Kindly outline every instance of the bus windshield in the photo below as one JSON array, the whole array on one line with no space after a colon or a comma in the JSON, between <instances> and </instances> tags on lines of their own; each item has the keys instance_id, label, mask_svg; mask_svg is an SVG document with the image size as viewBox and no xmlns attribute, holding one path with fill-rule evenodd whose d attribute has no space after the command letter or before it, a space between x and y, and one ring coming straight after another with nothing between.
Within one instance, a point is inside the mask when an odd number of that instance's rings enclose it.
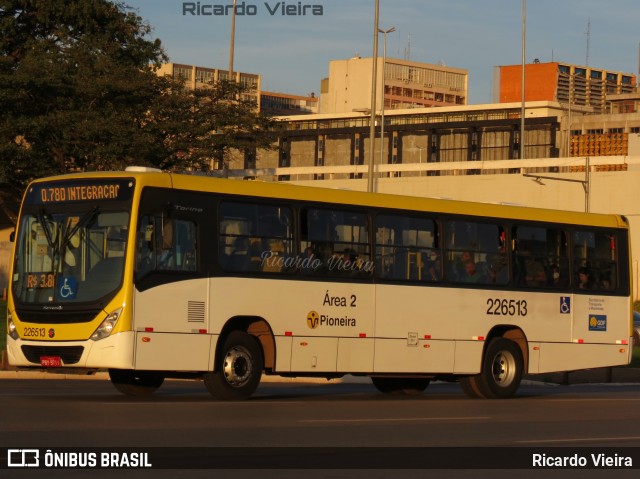
<instances>
[{"instance_id":1,"label":"bus windshield","mask_svg":"<svg viewBox=\"0 0 640 479\"><path fill-rule=\"evenodd\" d=\"M123 268L128 235L129 215L128 211L103 211L97 206L79 213L77 209L72 212L66 212L62 209L42 205L33 211L22 215L19 227L19 236L17 240L13 280L13 292L16 299L24 302L46 304L56 303L91 302L104 297L115 291L122 282Z\"/></svg>"}]
</instances>

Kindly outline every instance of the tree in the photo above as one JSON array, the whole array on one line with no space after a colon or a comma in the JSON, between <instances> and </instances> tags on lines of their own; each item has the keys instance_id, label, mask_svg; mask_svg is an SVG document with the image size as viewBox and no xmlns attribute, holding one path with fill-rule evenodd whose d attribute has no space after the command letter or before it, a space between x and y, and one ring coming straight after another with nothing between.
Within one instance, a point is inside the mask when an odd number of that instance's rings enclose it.
<instances>
[{"instance_id":1,"label":"tree","mask_svg":"<svg viewBox=\"0 0 640 479\"><path fill-rule=\"evenodd\" d=\"M150 121L149 128L157 130L160 137L164 138L164 145L169 154L159 166L165 169L182 170L195 170L226 169L230 162L230 157L235 154L250 157L259 149L272 149L274 140L273 132L277 125L274 119L257 111L255 100L249 96L249 87L233 81L223 80L209 86L193 90L185 89L181 82L175 81L171 83L149 113Z\"/></svg>"},{"instance_id":2,"label":"tree","mask_svg":"<svg viewBox=\"0 0 640 479\"><path fill-rule=\"evenodd\" d=\"M0 175L13 184L22 184L35 177L66 172L70 170L97 170L119 168L133 163L159 164L166 156L166 150L152 129L144 128L148 113L166 85L152 69L167 59L158 39L149 39L151 27L125 5L102 0L0 0Z\"/></svg>"}]
</instances>

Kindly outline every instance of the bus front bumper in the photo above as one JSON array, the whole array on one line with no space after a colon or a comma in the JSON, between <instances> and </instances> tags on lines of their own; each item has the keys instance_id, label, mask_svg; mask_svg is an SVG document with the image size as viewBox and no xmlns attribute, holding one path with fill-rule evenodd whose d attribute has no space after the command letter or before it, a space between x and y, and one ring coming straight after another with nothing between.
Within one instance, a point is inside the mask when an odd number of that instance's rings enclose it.
<instances>
[{"instance_id":1,"label":"bus front bumper","mask_svg":"<svg viewBox=\"0 0 640 479\"><path fill-rule=\"evenodd\" d=\"M70 368L77 369L107 369L111 368L126 369L133 369L135 332L129 331L114 335L98 341L89 340L83 341L29 341L7 337L7 355L10 366L42 369Z\"/></svg>"}]
</instances>

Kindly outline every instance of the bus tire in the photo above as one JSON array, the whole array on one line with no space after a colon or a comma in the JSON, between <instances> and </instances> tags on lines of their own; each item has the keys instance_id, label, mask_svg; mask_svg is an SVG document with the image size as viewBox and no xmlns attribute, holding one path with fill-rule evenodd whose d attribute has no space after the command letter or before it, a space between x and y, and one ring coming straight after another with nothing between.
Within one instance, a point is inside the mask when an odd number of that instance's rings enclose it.
<instances>
[{"instance_id":1,"label":"bus tire","mask_svg":"<svg viewBox=\"0 0 640 479\"><path fill-rule=\"evenodd\" d=\"M486 398L493 399L508 398L514 396L520 384L523 374L524 364L522 352L517 344L510 340L500 337L491 340L486 350L483 360L483 366L481 374L472 377L480 393Z\"/></svg>"},{"instance_id":2,"label":"bus tire","mask_svg":"<svg viewBox=\"0 0 640 479\"><path fill-rule=\"evenodd\" d=\"M217 364L217 370L204 374L204 382L209 392L215 399L231 401L236 400L244 400L250 397L256 390L260 382L264 362L261 349L257 340L249 334L235 330L227 336L219 353Z\"/></svg>"},{"instance_id":3,"label":"bus tire","mask_svg":"<svg viewBox=\"0 0 640 479\"><path fill-rule=\"evenodd\" d=\"M477 399L477 398L484 399L485 397L480 390L477 381L477 376L467 376L460 378L459 383L462 389L468 397L472 398Z\"/></svg>"},{"instance_id":4,"label":"bus tire","mask_svg":"<svg viewBox=\"0 0 640 479\"><path fill-rule=\"evenodd\" d=\"M109 369L109 377L114 387L123 394L130 396L147 396L152 394L164 383L164 376L161 372L147 371L124 370L118 369Z\"/></svg>"},{"instance_id":5,"label":"bus tire","mask_svg":"<svg viewBox=\"0 0 640 479\"><path fill-rule=\"evenodd\" d=\"M379 392L387 394L408 395L417 395L422 394L429 384L431 380L424 378L404 378L382 377L371 377L372 382L373 384Z\"/></svg>"}]
</instances>

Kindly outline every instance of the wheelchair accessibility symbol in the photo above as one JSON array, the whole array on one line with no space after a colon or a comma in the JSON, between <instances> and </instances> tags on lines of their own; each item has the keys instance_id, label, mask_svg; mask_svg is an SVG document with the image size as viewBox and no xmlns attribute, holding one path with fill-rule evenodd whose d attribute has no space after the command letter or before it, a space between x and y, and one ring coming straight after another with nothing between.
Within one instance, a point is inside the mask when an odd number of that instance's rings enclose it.
<instances>
[{"instance_id":1,"label":"wheelchair accessibility symbol","mask_svg":"<svg viewBox=\"0 0 640 479\"><path fill-rule=\"evenodd\" d=\"M560 313L563 314L570 314L571 312L571 298L568 296L561 296L560 299Z\"/></svg>"},{"instance_id":2,"label":"wheelchair accessibility symbol","mask_svg":"<svg viewBox=\"0 0 640 479\"><path fill-rule=\"evenodd\" d=\"M61 285L58 289L58 294L61 299L70 300L75 299L77 291L77 281L72 277L64 277Z\"/></svg>"}]
</instances>

